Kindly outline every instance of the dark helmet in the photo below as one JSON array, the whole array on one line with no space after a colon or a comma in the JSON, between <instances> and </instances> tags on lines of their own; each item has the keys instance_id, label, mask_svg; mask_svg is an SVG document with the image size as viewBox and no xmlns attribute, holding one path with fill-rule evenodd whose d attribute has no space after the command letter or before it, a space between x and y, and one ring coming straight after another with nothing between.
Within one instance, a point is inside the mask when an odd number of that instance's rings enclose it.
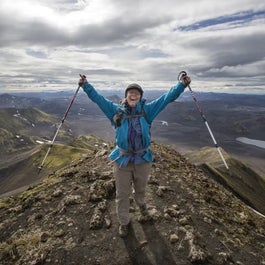
<instances>
[{"instance_id":1,"label":"dark helmet","mask_svg":"<svg viewBox=\"0 0 265 265\"><path fill-rule=\"evenodd\" d=\"M141 95L141 98L143 94L143 90L141 86L135 83L133 83L131 84L126 88L125 93L125 98L127 96L127 92L130 90L135 89L139 91Z\"/></svg>"}]
</instances>

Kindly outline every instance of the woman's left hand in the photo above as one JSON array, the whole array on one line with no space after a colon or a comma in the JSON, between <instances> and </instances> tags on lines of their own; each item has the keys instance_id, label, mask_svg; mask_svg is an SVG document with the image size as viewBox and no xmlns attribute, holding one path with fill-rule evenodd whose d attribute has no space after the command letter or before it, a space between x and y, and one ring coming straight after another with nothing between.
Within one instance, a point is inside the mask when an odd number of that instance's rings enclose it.
<instances>
[{"instance_id":1,"label":"woman's left hand","mask_svg":"<svg viewBox=\"0 0 265 265\"><path fill-rule=\"evenodd\" d=\"M186 75L182 76L182 78L180 80L180 81L186 88L191 82L191 80L189 76L187 75Z\"/></svg>"}]
</instances>

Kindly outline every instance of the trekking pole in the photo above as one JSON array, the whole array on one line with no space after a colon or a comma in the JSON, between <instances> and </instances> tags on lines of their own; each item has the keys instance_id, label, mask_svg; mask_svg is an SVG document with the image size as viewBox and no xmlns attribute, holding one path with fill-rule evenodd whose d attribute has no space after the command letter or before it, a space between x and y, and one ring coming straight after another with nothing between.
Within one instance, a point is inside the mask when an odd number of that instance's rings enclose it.
<instances>
[{"instance_id":1,"label":"trekking pole","mask_svg":"<svg viewBox=\"0 0 265 265\"><path fill-rule=\"evenodd\" d=\"M202 118L206 126L213 141L215 146L216 147L221 158L226 168L229 169L229 168L221 151L220 146L219 147L212 132L209 126L205 116L194 93L189 84L187 85L189 89L193 99ZM184 71L181 71L178 76L178 80L180 81L182 77L186 76L188 74Z\"/></svg>"},{"instance_id":2,"label":"trekking pole","mask_svg":"<svg viewBox=\"0 0 265 265\"><path fill-rule=\"evenodd\" d=\"M42 162L40 166L38 167L39 171L39 174L42 169L46 159L48 156L50 152L52 147L53 147L54 142L58 134L60 129L64 122L73 103L76 97L81 86L79 85L73 96L67 109L66 110L61 122L57 129L55 134L46 153ZM80 74L81 79L82 78L86 78L86 76Z\"/></svg>"}]
</instances>

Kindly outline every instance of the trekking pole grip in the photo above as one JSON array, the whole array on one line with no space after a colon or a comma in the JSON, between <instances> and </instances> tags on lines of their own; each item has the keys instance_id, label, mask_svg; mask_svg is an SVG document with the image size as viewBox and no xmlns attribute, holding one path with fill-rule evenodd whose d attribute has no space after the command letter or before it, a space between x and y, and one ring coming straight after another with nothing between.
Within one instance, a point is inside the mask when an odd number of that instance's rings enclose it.
<instances>
[{"instance_id":1,"label":"trekking pole grip","mask_svg":"<svg viewBox=\"0 0 265 265\"><path fill-rule=\"evenodd\" d=\"M190 90L189 82L190 84L190 80L188 83L184 78L183 82L181 79L186 76L187 76L187 72L183 70L178 74L178 81L180 81L185 87L189 87Z\"/></svg>"},{"instance_id":2,"label":"trekking pole grip","mask_svg":"<svg viewBox=\"0 0 265 265\"><path fill-rule=\"evenodd\" d=\"M178 79L180 82L182 77L187 76L187 72L183 70L178 74Z\"/></svg>"}]
</instances>

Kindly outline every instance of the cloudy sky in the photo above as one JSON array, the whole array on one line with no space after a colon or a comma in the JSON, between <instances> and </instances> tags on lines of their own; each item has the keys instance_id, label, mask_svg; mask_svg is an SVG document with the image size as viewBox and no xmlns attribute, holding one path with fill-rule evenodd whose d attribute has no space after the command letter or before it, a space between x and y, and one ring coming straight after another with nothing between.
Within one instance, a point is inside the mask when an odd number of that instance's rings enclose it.
<instances>
[{"instance_id":1,"label":"cloudy sky","mask_svg":"<svg viewBox=\"0 0 265 265\"><path fill-rule=\"evenodd\" d=\"M192 78L192 86L195 91L203 91L258 93L265 94L265 0L188 0L184 1L176 0L129 0L19 0L15 1L0 0L0 92L58 90L66 90L75 89L80 73L87 75L89 82L99 89L122 89L131 82L138 82L145 89L167 89L176 83L179 71L186 70Z\"/></svg>"}]
</instances>

